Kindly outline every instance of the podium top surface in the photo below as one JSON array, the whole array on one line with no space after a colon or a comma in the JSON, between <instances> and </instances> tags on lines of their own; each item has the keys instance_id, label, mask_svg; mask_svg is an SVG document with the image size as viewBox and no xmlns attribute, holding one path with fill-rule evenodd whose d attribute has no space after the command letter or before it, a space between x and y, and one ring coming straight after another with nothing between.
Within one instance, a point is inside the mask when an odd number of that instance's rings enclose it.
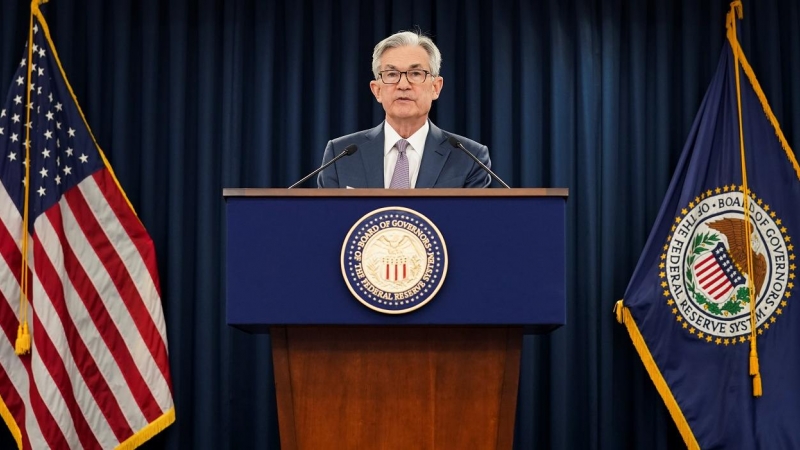
<instances>
[{"instance_id":1,"label":"podium top surface","mask_svg":"<svg viewBox=\"0 0 800 450\"><path fill-rule=\"evenodd\" d=\"M358 197L564 197L568 197L568 188L522 188L502 189L498 188L484 189L462 189L452 188L440 189L436 188L424 189L333 189L299 188L294 189L278 188L224 188L222 197Z\"/></svg>"}]
</instances>

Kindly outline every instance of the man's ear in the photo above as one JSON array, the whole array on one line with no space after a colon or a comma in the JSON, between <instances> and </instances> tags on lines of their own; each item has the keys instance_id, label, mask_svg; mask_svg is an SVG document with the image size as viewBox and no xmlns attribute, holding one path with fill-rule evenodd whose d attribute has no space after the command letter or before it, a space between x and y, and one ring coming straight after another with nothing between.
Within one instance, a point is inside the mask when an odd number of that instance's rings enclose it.
<instances>
[{"instance_id":1,"label":"man's ear","mask_svg":"<svg viewBox=\"0 0 800 450\"><path fill-rule=\"evenodd\" d=\"M370 88L372 92L378 103L381 103L380 96L380 91L381 87L379 83L377 81L373 80L370 83Z\"/></svg>"},{"instance_id":2,"label":"man's ear","mask_svg":"<svg viewBox=\"0 0 800 450\"><path fill-rule=\"evenodd\" d=\"M438 98L440 94L443 87L443 79L442 77L438 77L434 80L433 84L434 94L433 96L434 100Z\"/></svg>"}]
</instances>

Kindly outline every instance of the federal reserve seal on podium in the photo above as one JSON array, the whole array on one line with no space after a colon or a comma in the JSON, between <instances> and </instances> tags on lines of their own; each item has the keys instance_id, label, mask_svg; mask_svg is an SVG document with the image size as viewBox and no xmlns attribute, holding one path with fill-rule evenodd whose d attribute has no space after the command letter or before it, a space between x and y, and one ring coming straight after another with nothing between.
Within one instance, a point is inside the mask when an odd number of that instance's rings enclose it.
<instances>
[{"instance_id":1,"label":"federal reserve seal on podium","mask_svg":"<svg viewBox=\"0 0 800 450\"><path fill-rule=\"evenodd\" d=\"M416 211L402 207L388 207L375 210L365 215L353 225L344 241L341 254L341 266L344 279L351 293L364 305L374 310L388 314L402 314L418 309L430 301L440 289L447 273L448 259L445 242L439 230L428 218Z\"/></svg>"}]
</instances>

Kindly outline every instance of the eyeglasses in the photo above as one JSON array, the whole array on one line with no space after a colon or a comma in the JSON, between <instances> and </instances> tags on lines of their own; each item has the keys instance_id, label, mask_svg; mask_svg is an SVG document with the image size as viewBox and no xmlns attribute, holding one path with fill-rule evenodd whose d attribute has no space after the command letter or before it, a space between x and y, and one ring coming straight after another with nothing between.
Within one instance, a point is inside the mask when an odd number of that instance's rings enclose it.
<instances>
[{"instance_id":1,"label":"eyeglasses","mask_svg":"<svg viewBox=\"0 0 800 450\"><path fill-rule=\"evenodd\" d=\"M379 76L383 83L388 84L397 84L401 81L401 76L405 74L408 82L416 84L424 82L428 75L432 75L429 71L418 69L413 69L407 71L387 70L379 72Z\"/></svg>"}]
</instances>

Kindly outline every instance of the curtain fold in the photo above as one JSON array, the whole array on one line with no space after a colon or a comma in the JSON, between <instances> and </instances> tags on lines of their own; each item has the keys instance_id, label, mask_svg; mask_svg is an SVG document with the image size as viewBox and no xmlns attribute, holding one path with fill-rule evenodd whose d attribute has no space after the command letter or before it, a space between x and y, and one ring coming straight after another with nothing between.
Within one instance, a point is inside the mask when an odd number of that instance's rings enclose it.
<instances>
[{"instance_id":1,"label":"curtain fold","mask_svg":"<svg viewBox=\"0 0 800 450\"><path fill-rule=\"evenodd\" d=\"M377 125L384 113L369 91L372 47L392 32L417 27L431 35L442 51L444 88L430 115L438 126L489 145L494 170L513 187L568 187L568 324L550 335L525 337L514 448L593 449L641 448L671 449L683 444L624 330L613 320L612 307L623 293L657 213L683 144L717 63L724 36L728 1L514 0L340 0L226 0L51 0L43 9L68 78L99 143L157 247L178 422L143 447L157 449L280 448L269 337L246 334L225 325L225 229L223 187L286 187L318 166L327 140ZM794 150L800 148L800 5L796 1L760 0L745 3L741 42L786 136ZM27 39L28 5L18 0L0 2L0 90L6 93ZM0 431L0 449L14 444L7 431Z\"/></svg>"}]
</instances>

